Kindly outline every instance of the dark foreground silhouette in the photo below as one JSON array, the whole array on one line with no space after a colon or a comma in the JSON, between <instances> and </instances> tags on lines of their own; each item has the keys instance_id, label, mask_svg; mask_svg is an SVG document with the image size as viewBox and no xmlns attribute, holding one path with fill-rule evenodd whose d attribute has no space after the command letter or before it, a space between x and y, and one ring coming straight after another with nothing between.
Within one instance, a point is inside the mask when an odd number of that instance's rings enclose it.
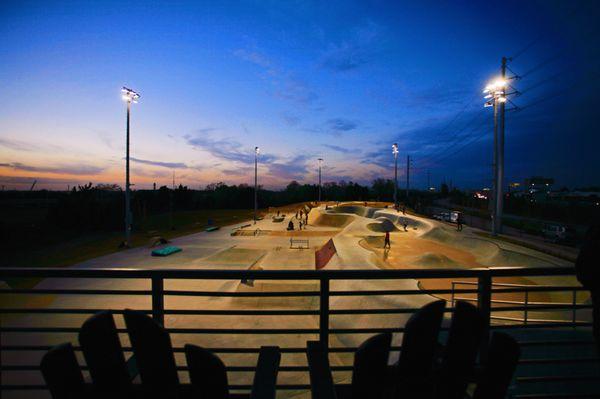
<instances>
[{"instance_id":1,"label":"dark foreground silhouette","mask_svg":"<svg viewBox=\"0 0 600 399\"><path fill-rule=\"evenodd\" d=\"M307 351L312 399L350 398L355 399L405 398L465 399L468 384L476 384L471 399L500 399L506 396L520 353L517 342L507 334L494 333L488 343L485 320L477 308L466 302L457 302L444 344L439 343L446 304L441 299L425 306L413 314L405 326L399 359L394 365L388 365L392 348L392 333L376 334L362 343L355 352L351 384L334 385L326 347L319 341L307 341ZM218 356L203 348L189 344L184 347L190 380L188 384L181 383L169 334L164 328L144 313L125 309L124 317L133 355L126 359L112 314L106 310L87 319L79 332L79 342L90 373L91 383L85 382L72 345L67 343L56 346L43 356L41 370L53 399L96 398L189 398L220 399L231 398L274 399L276 395L276 383L281 356L277 346L261 347L250 394L230 394L225 365Z\"/></svg>"}]
</instances>

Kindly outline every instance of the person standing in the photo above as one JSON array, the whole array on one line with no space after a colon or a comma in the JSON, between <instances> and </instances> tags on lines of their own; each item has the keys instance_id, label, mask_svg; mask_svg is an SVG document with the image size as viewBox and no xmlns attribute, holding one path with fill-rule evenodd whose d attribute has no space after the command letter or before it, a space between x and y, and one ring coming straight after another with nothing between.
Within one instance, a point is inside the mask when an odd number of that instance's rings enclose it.
<instances>
[{"instance_id":1,"label":"person standing","mask_svg":"<svg viewBox=\"0 0 600 399\"><path fill-rule=\"evenodd\" d=\"M457 231L462 231L463 229L463 218L462 213L459 213L457 216Z\"/></svg>"},{"instance_id":2,"label":"person standing","mask_svg":"<svg viewBox=\"0 0 600 399\"><path fill-rule=\"evenodd\" d=\"M591 226L587 232L582 246L575 263L575 270L577 278L584 288L590 291L593 310L593 334L596 342L598 354L600 357L600 223L596 223Z\"/></svg>"},{"instance_id":3,"label":"person standing","mask_svg":"<svg viewBox=\"0 0 600 399\"><path fill-rule=\"evenodd\" d=\"M390 236L389 230L388 232L387 230L385 234L384 245L384 249L386 248L391 249Z\"/></svg>"}]
</instances>

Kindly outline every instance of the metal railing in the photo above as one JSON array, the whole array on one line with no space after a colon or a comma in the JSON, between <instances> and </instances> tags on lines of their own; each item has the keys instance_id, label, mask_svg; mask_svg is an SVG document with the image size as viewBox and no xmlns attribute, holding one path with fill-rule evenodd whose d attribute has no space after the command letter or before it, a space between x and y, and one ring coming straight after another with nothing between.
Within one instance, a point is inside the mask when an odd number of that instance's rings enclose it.
<instances>
[{"instance_id":1,"label":"metal railing","mask_svg":"<svg viewBox=\"0 0 600 399\"><path fill-rule=\"evenodd\" d=\"M576 293L586 291L584 287L526 284L504 283L492 283L492 292L494 287L511 288L518 288L523 290L515 291L503 291L508 292L523 293L523 300L491 299L491 306L498 305L496 308L497 313L504 312L512 312L522 310L522 317L492 315L490 320L521 322L526 325L531 322L535 323L562 322L570 325L577 322L577 309L590 309L589 305L578 303ZM531 294L542 292L566 292L570 292L571 302L565 302L531 301ZM453 307L455 302L459 300L473 302L477 302L477 298L473 298L455 295L456 286L477 286L478 282L468 281L451 281L452 292L450 301ZM535 311L540 312L555 312L560 311L560 317L567 312L571 315L568 319L549 319L531 318L530 314Z\"/></svg>"},{"instance_id":2,"label":"metal railing","mask_svg":"<svg viewBox=\"0 0 600 399\"><path fill-rule=\"evenodd\" d=\"M90 296L131 298L140 297L149 299L150 308L142 309L164 326L171 335L180 337L179 341L198 336L218 337L238 336L237 345L207 345L208 349L223 356L257 354L260 346L243 345L245 336L272 336L270 344L280 345L282 353L292 356L304 353L306 340L317 338L328 347L331 354L348 355L355 351L357 345L339 344L337 337L372 334L382 332L402 333L404 329L400 323L393 327L377 325L376 321L391 317L408 316L420 306L384 306L364 308L360 301L348 302L340 299L355 297L378 298L402 298L429 295L451 295L453 304L456 295L472 294L487 322L487 331L496 329L522 331L531 329L588 328L592 324L585 320L558 321L549 320L532 323L494 323L496 309L492 296L498 293L577 291L582 288L571 286L542 286L530 287L499 285L492 280L499 277L572 276L575 269L568 267L521 268L499 268L470 269L334 270L201 270L178 269L86 269L0 268L0 279L78 279L106 281L144 280L146 288L118 289L106 284L97 288L82 288L72 284L67 288L0 288L1 345L2 361L0 368L2 375L1 391L36 390L44 389L44 383L23 383L23 378L13 378L5 373L32 372L38 371L39 363L15 364L4 360L5 354L42 352L50 348L49 340L16 342L23 335L70 337L77 350L76 337L82 315L89 315L104 309L110 309L117 315L130 306L126 300L118 307L86 307L86 298ZM231 291L165 288L165 284L174 281L260 281L278 286L293 282L295 290L280 289L270 290L248 288ZM41 295L76 297L78 306L60 307L48 305L8 306L9 302L3 299L13 295L31 298ZM476 279L465 289L456 288L422 289L394 285L411 280L440 279L466 279ZM77 324L65 326L47 325L14 325L14 315L70 315ZM247 315L255 319L269 317L299 319L301 326L282 328L279 322L275 327L260 328L244 326L239 320ZM586 338L520 340L524 347L583 345L592 345L591 334ZM227 300L229 307L207 306L203 308L193 305L183 309L166 306L165 298L171 301L185 297L189 302L201 298L212 301ZM533 308L564 309L561 304L531 304L526 302L501 307L501 311L529 311ZM588 357L587 359L522 359L521 364L591 362L598 359ZM286 390L308 389L308 383L281 383L297 380L281 378L277 389ZM226 359L228 373L248 373L254 371L254 366L234 364ZM307 373L307 365L288 365L283 361L280 373ZM360 327L330 321L347 315L353 320L363 317ZM174 322L182 316L203 316L207 318L175 327ZM284 298L298 300L303 306L291 309L277 305ZM385 281L385 289L362 289L366 282ZM212 317L228 317L230 321L218 327L210 327ZM350 372L351 363L333 366L333 372ZM234 382L231 389L246 390L250 388L250 383ZM253 298L271 305L250 306L247 301ZM297 289L297 282L310 282L303 291ZM371 324L364 325L364 317L378 318ZM315 325L305 323L304 317L314 318ZM591 305L577 304L577 309L590 309ZM175 345L175 353L183 353L183 346ZM277 337L289 337L282 346ZM237 301L245 301L243 306L235 306ZM562 376L550 375L545 377L557 379ZM518 382L529 385L535 380ZM350 290L344 283L354 283ZM125 328L119 328L120 333L126 333ZM395 353L402 348L393 346ZM178 370L187 370L183 364ZM446 309L452 313L453 305ZM563 376L567 380L573 376Z\"/></svg>"}]
</instances>

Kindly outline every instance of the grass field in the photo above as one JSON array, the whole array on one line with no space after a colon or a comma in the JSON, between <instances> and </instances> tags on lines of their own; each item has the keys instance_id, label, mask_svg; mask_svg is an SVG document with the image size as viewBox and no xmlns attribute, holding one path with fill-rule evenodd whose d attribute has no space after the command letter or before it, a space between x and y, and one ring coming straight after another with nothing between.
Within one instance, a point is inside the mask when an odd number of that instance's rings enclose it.
<instances>
[{"instance_id":1,"label":"grass field","mask_svg":"<svg viewBox=\"0 0 600 399\"><path fill-rule=\"evenodd\" d=\"M41 226L29 239L21 240L10 248L0 262L0 266L17 267L60 267L72 265L89 259L119 251L119 244L124 240L124 234L120 232L105 232L87 233L77 236L72 233L49 229L49 226ZM220 226L235 224L253 218L253 210L227 210L218 210L181 211L173 213L173 223L174 229L171 229L170 214L153 215L146 218L132 236L131 245L135 247L148 245L152 237L159 236L170 238L190 234L204 230L208 225L208 220L212 219L213 225ZM32 217L30 212L27 223L32 223Z\"/></svg>"}]
</instances>

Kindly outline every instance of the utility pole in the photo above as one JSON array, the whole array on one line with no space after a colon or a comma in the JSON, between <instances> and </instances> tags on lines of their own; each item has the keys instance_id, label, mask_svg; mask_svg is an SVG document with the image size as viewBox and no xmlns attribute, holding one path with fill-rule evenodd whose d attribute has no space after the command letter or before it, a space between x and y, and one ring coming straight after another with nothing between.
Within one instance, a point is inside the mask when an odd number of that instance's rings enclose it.
<instances>
[{"instance_id":1,"label":"utility pole","mask_svg":"<svg viewBox=\"0 0 600 399\"><path fill-rule=\"evenodd\" d=\"M257 218L257 208L258 210L257 201L257 165L258 155L260 150L258 146L256 146L255 149L255 172L254 193L254 224L256 224Z\"/></svg>"},{"instance_id":2,"label":"utility pole","mask_svg":"<svg viewBox=\"0 0 600 399\"><path fill-rule=\"evenodd\" d=\"M497 122L498 126L498 145L496 181L496 190L495 194L496 198L495 205L495 228L494 235L501 234L502 232L502 220L504 196L503 192L504 176L504 149L505 127L505 109L506 101L499 101L499 121ZM502 56L501 77L504 81L506 78L506 68L507 58Z\"/></svg>"},{"instance_id":3,"label":"utility pole","mask_svg":"<svg viewBox=\"0 0 600 399\"><path fill-rule=\"evenodd\" d=\"M321 171L321 168L323 160L324 159L320 158L318 159L319 165L318 176L319 180L318 195L318 201L320 204L321 200L322 188Z\"/></svg>"},{"instance_id":4,"label":"utility pole","mask_svg":"<svg viewBox=\"0 0 600 399\"><path fill-rule=\"evenodd\" d=\"M502 232L503 194L504 168L505 106L507 99L506 87L508 86L506 75L507 61L507 57L502 57L501 68L501 77L497 80L486 87L484 91L487 95L484 97L490 100L485 103L486 107L493 106L494 116L494 150L493 165L494 175L492 199L492 235L496 236Z\"/></svg>"},{"instance_id":5,"label":"utility pole","mask_svg":"<svg viewBox=\"0 0 600 399\"><path fill-rule=\"evenodd\" d=\"M410 155L407 155L406 174L406 202L408 203L409 198L409 194L410 172Z\"/></svg>"},{"instance_id":6,"label":"utility pole","mask_svg":"<svg viewBox=\"0 0 600 399\"><path fill-rule=\"evenodd\" d=\"M394 202L394 205L397 209L398 205L397 197L398 185L397 173L398 163L398 146L395 142L392 146L394 159L394 194L393 198Z\"/></svg>"}]
</instances>

